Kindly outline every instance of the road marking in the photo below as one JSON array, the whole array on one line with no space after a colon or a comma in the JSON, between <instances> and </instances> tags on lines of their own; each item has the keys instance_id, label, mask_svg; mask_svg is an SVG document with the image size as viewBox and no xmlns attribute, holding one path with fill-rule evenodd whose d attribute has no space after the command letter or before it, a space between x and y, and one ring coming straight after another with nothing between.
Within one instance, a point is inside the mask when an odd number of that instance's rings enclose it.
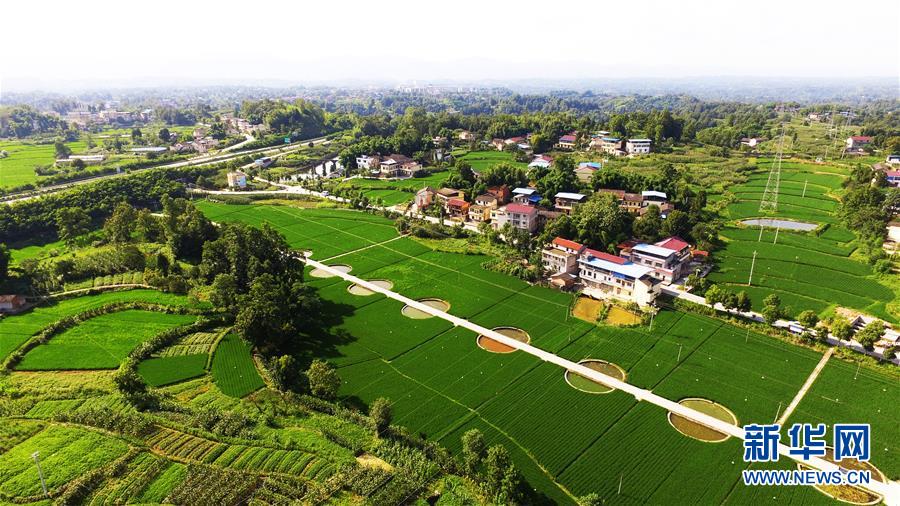
<instances>
[{"instance_id":1,"label":"road marking","mask_svg":"<svg viewBox=\"0 0 900 506\"><path fill-rule=\"evenodd\" d=\"M500 333L437 309L352 275L345 273L304 256L300 256L300 260L315 268L323 270L341 278L435 316L490 338L595 381L605 386L631 394L639 401L646 401L704 426L742 440L745 431L741 428L677 403L646 390L558 356L504 335ZM858 486L882 496L887 506L900 506L900 483L872 481ZM779 454L813 468L829 472L840 472L840 467L819 457L810 457L807 461L791 453L792 447L779 443L777 447Z\"/></svg>"},{"instance_id":2,"label":"road marking","mask_svg":"<svg viewBox=\"0 0 900 506\"><path fill-rule=\"evenodd\" d=\"M783 425L786 423L789 417L799 404L822 370L834 352L835 348L830 348L823 356L806 381L776 423Z\"/></svg>"}]
</instances>

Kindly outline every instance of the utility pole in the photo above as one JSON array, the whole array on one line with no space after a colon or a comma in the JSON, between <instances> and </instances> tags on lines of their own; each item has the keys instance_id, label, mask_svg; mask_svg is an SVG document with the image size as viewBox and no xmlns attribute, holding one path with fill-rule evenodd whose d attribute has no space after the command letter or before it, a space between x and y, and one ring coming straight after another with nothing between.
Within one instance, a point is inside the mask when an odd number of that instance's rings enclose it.
<instances>
[{"instance_id":1,"label":"utility pole","mask_svg":"<svg viewBox=\"0 0 900 506\"><path fill-rule=\"evenodd\" d=\"M752 278L753 272L755 265L755 260L757 255L757 251L754 251L751 266L748 282L748 286L752 286Z\"/></svg>"},{"instance_id":2,"label":"utility pole","mask_svg":"<svg viewBox=\"0 0 900 506\"><path fill-rule=\"evenodd\" d=\"M618 487L617 495L621 495L623 480L624 473L620 474L619 486Z\"/></svg>"},{"instance_id":3,"label":"utility pole","mask_svg":"<svg viewBox=\"0 0 900 506\"><path fill-rule=\"evenodd\" d=\"M777 421L780 414L780 411L782 407L782 402L780 401L776 415L773 421Z\"/></svg>"},{"instance_id":4,"label":"utility pole","mask_svg":"<svg viewBox=\"0 0 900 506\"><path fill-rule=\"evenodd\" d=\"M806 179L804 185L803 191L801 196L805 198L805 194L807 189L808 181L808 179Z\"/></svg>"},{"instance_id":5,"label":"utility pole","mask_svg":"<svg viewBox=\"0 0 900 506\"><path fill-rule=\"evenodd\" d=\"M761 238L763 233L764 228L761 218L760 221L760 231L758 239L758 242L761 242Z\"/></svg>"},{"instance_id":6,"label":"utility pole","mask_svg":"<svg viewBox=\"0 0 900 506\"><path fill-rule=\"evenodd\" d=\"M680 362L680 357L682 350L682 346L684 345L679 344L678 357L677 355L676 363Z\"/></svg>"},{"instance_id":7,"label":"utility pole","mask_svg":"<svg viewBox=\"0 0 900 506\"><path fill-rule=\"evenodd\" d=\"M859 371L860 370L861 362L858 362L858 366L854 376L854 380L857 380Z\"/></svg>"},{"instance_id":8,"label":"utility pole","mask_svg":"<svg viewBox=\"0 0 900 506\"><path fill-rule=\"evenodd\" d=\"M44 495L49 496L46 485L45 480L40 463L39 458L39 451L36 451L31 455L36 465L40 479Z\"/></svg>"},{"instance_id":9,"label":"utility pole","mask_svg":"<svg viewBox=\"0 0 900 506\"><path fill-rule=\"evenodd\" d=\"M746 345L749 341L749 337L750 329L748 326L745 338L745 343Z\"/></svg>"},{"instance_id":10,"label":"utility pole","mask_svg":"<svg viewBox=\"0 0 900 506\"><path fill-rule=\"evenodd\" d=\"M776 231L775 236L773 243L773 244L777 244L778 235L780 228L781 227L776 227Z\"/></svg>"}]
</instances>

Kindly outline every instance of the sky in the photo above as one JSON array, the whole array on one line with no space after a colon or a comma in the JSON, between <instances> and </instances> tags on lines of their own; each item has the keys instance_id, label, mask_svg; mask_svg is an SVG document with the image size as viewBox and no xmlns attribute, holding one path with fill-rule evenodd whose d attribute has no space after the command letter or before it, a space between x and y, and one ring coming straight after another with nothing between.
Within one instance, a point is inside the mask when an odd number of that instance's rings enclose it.
<instances>
[{"instance_id":1,"label":"sky","mask_svg":"<svg viewBox=\"0 0 900 506\"><path fill-rule=\"evenodd\" d=\"M582 0L497 2L492 0L388 1L169 1L132 2L89 0L56 3L45 0L6 0L2 9L4 42L0 51L0 92L110 85L285 84L359 82L402 82L655 77L664 78L736 76L824 78L900 77L900 4L895 0L808 0L703 1L697 0L638 1Z\"/></svg>"}]
</instances>

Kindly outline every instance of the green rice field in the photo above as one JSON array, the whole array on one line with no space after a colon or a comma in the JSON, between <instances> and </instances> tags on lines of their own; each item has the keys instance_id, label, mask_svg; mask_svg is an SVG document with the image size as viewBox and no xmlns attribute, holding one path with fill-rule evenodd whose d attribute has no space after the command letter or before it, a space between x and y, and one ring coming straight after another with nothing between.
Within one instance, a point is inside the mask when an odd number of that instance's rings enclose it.
<instances>
[{"instance_id":1,"label":"green rice field","mask_svg":"<svg viewBox=\"0 0 900 506\"><path fill-rule=\"evenodd\" d=\"M66 316L70 316L115 302L137 301L174 306L184 306L188 304L187 297L152 290L138 289L132 290L109 292L66 299L37 306L26 312L4 318L0 322L0 359L4 358L24 343L32 336L48 325Z\"/></svg>"},{"instance_id":2,"label":"green rice field","mask_svg":"<svg viewBox=\"0 0 900 506\"><path fill-rule=\"evenodd\" d=\"M194 354L147 359L138 365L138 372L149 385L157 387L179 382L205 375L208 355L204 354Z\"/></svg>"},{"instance_id":3,"label":"green rice field","mask_svg":"<svg viewBox=\"0 0 900 506\"><path fill-rule=\"evenodd\" d=\"M0 151L6 151L10 156L0 159L0 188L10 188L37 182L40 177L34 171L35 166L42 165L51 165L56 161L54 143L44 144L33 144L16 141L0 141ZM77 155L86 149L86 144L80 141L65 143Z\"/></svg>"},{"instance_id":4,"label":"green rice field","mask_svg":"<svg viewBox=\"0 0 900 506\"><path fill-rule=\"evenodd\" d=\"M170 314L139 310L126 310L96 317L85 321L51 338L47 343L39 345L26 354L16 369L23 370L65 370L88 369L113 369L118 367L120 363L137 345L159 333L177 326L191 323L195 320L195 316Z\"/></svg>"},{"instance_id":5,"label":"green rice field","mask_svg":"<svg viewBox=\"0 0 900 506\"><path fill-rule=\"evenodd\" d=\"M897 296L893 289L882 282L869 265L849 257L856 248L854 234L839 224L835 214L839 204L834 195L839 191L847 171L842 167L791 162L783 162L777 210L774 214L759 212L759 203L765 188L771 161L759 161L762 170L753 174L746 183L731 188L738 200L727 207L725 215L735 221L721 232L726 246L714 255L718 265L708 278L735 291L745 290L751 297L754 309L760 310L765 296L776 293L793 318L804 309L822 313L837 306L859 310L890 322L898 322L900 317L888 307ZM822 233L779 230L738 226L737 221L760 216L810 222L826 227ZM757 253L751 286L747 286L754 252Z\"/></svg>"},{"instance_id":6,"label":"green rice field","mask_svg":"<svg viewBox=\"0 0 900 506\"><path fill-rule=\"evenodd\" d=\"M229 333L222 340L217 347L212 361L211 370L212 378L216 385L224 394L234 397L243 397L264 386L263 382L256 369L252 359L250 345L235 334Z\"/></svg>"},{"instance_id":7,"label":"green rice field","mask_svg":"<svg viewBox=\"0 0 900 506\"><path fill-rule=\"evenodd\" d=\"M566 384L563 370L520 352L494 354L479 348L474 333L437 319L412 320L401 314L402 304L379 296L360 297L347 292L348 282L333 278L309 278L326 302L326 318L333 323L333 335L311 350L297 351L300 362L322 357L337 365L343 382L339 393L345 401L363 408L379 396L392 399L395 422L459 452L461 435L470 428L481 428L489 444L504 443L526 478L544 501L571 505L578 496L595 491L619 504L724 503L741 494L740 471L745 468L740 441L706 443L683 436L668 423L666 411L617 391L602 395L587 394ZM596 326L568 316L574 297L482 269L483 256L437 252L407 237L384 243L397 235L387 229L388 221L370 215L333 210L230 206L200 203L212 219L276 224L294 247L312 249L314 257L353 267L351 273L365 279L390 279L395 291L413 298L439 298L450 304L449 312L488 327L513 326L528 332L531 344L575 361L591 358L612 362L626 371L629 382L674 400L695 396L715 400L736 414L740 423L769 422L793 398L820 358L819 353L704 317L665 309L656 318L652 329ZM853 419L877 420L879 407L900 395L900 382L870 370L865 370L883 390L875 393L882 401L853 403ZM873 462L894 477L900 470L894 458L900 429L885 422L877 444L889 449L873 457ZM828 398L852 399L857 387L848 382L827 382ZM792 503L821 503L825 497L812 489L791 492ZM821 402L809 409L828 421L844 414ZM837 256L849 246L835 240L830 251ZM828 261L826 257L809 258L810 265ZM622 496L616 494L620 479L624 482ZM846 265L848 275L858 268Z\"/></svg>"}]
</instances>

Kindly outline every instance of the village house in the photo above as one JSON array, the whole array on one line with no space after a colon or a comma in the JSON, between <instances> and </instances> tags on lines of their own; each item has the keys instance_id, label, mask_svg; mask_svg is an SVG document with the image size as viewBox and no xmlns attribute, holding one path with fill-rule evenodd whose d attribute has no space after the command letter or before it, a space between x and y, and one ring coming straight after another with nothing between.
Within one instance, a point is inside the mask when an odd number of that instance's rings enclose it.
<instances>
[{"instance_id":1,"label":"village house","mask_svg":"<svg viewBox=\"0 0 900 506\"><path fill-rule=\"evenodd\" d=\"M487 193L493 195L497 200L499 205L502 205L508 203L511 197L511 191L508 186L504 184L499 186L492 186L487 188Z\"/></svg>"},{"instance_id":2,"label":"village house","mask_svg":"<svg viewBox=\"0 0 900 506\"><path fill-rule=\"evenodd\" d=\"M807 119L811 121L827 121L831 114L827 112L813 112L808 114Z\"/></svg>"},{"instance_id":3,"label":"village house","mask_svg":"<svg viewBox=\"0 0 900 506\"><path fill-rule=\"evenodd\" d=\"M417 209L422 209L429 206L433 203L436 193L434 189L427 186L417 191L415 198L415 204Z\"/></svg>"},{"instance_id":4,"label":"village house","mask_svg":"<svg viewBox=\"0 0 900 506\"><path fill-rule=\"evenodd\" d=\"M577 138L577 134L573 132L562 136L558 140L558 142L554 146L555 148L565 150L574 150L576 146Z\"/></svg>"},{"instance_id":5,"label":"village house","mask_svg":"<svg viewBox=\"0 0 900 506\"><path fill-rule=\"evenodd\" d=\"M26 300L24 296L15 294L17 295L0 295L0 313L15 313L25 308Z\"/></svg>"},{"instance_id":6,"label":"village house","mask_svg":"<svg viewBox=\"0 0 900 506\"><path fill-rule=\"evenodd\" d=\"M499 206L498 199L492 194L487 193L477 196L475 199L475 204L479 206L488 207L486 208L494 209Z\"/></svg>"},{"instance_id":7,"label":"village house","mask_svg":"<svg viewBox=\"0 0 900 506\"><path fill-rule=\"evenodd\" d=\"M461 198L450 198L446 204L446 210L451 219L457 219L455 220L465 221L468 217L470 204Z\"/></svg>"},{"instance_id":8,"label":"village house","mask_svg":"<svg viewBox=\"0 0 900 506\"><path fill-rule=\"evenodd\" d=\"M233 171L227 173L227 183L230 188L246 188L247 184L247 175L240 171Z\"/></svg>"},{"instance_id":9,"label":"village house","mask_svg":"<svg viewBox=\"0 0 900 506\"><path fill-rule=\"evenodd\" d=\"M620 252L621 257L634 263L652 269L652 276L666 283L671 283L688 274L691 257L690 244L677 237L671 237L653 244L639 243L632 246L623 248Z\"/></svg>"},{"instance_id":10,"label":"village house","mask_svg":"<svg viewBox=\"0 0 900 506\"><path fill-rule=\"evenodd\" d=\"M643 139L628 139L625 144L625 151L630 155L636 155L649 154L651 151L651 139L641 138Z\"/></svg>"},{"instance_id":11,"label":"village house","mask_svg":"<svg viewBox=\"0 0 900 506\"><path fill-rule=\"evenodd\" d=\"M571 214L575 207L587 201L587 196L579 193L559 192L554 196L555 204L555 209L566 213L567 214Z\"/></svg>"},{"instance_id":12,"label":"village house","mask_svg":"<svg viewBox=\"0 0 900 506\"><path fill-rule=\"evenodd\" d=\"M643 198L641 194L628 193L626 192L622 198L620 202L620 207L630 213L640 213L640 212L644 205L643 202Z\"/></svg>"},{"instance_id":13,"label":"village house","mask_svg":"<svg viewBox=\"0 0 900 506\"><path fill-rule=\"evenodd\" d=\"M376 156L363 155L356 158L356 164L359 169L363 169L367 170L376 171L379 167L380 161L380 157Z\"/></svg>"},{"instance_id":14,"label":"village house","mask_svg":"<svg viewBox=\"0 0 900 506\"><path fill-rule=\"evenodd\" d=\"M888 185L900 188L900 171L896 170L886 170L885 172Z\"/></svg>"},{"instance_id":15,"label":"village house","mask_svg":"<svg viewBox=\"0 0 900 506\"><path fill-rule=\"evenodd\" d=\"M594 290L600 297L611 297L637 303L642 306L651 304L659 292L659 282L653 278L651 268L635 264L623 258L586 248L579 256L578 261L579 270L578 275L585 287L585 293L589 294Z\"/></svg>"},{"instance_id":16,"label":"village house","mask_svg":"<svg viewBox=\"0 0 900 506\"><path fill-rule=\"evenodd\" d=\"M560 237L555 237L551 243L542 250L542 262L545 273L549 276L561 273L575 274L578 270L578 257L584 251L585 246L573 241L567 240Z\"/></svg>"},{"instance_id":17,"label":"village house","mask_svg":"<svg viewBox=\"0 0 900 506\"><path fill-rule=\"evenodd\" d=\"M523 136L517 136L504 140L504 144L507 146L512 145L516 145L520 149L527 151L531 149L531 145L527 142L527 137Z\"/></svg>"},{"instance_id":18,"label":"village house","mask_svg":"<svg viewBox=\"0 0 900 506\"><path fill-rule=\"evenodd\" d=\"M503 139L495 138L491 140L491 144L496 150L501 151L503 150L506 145L505 141Z\"/></svg>"},{"instance_id":19,"label":"village house","mask_svg":"<svg viewBox=\"0 0 900 506\"><path fill-rule=\"evenodd\" d=\"M892 155L888 155L886 159L886 163L890 165L896 165L900 164L900 154L890 154Z\"/></svg>"},{"instance_id":20,"label":"village house","mask_svg":"<svg viewBox=\"0 0 900 506\"><path fill-rule=\"evenodd\" d=\"M491 227L495 230L500 230L509 221L509 217L505 207L499 207L501 208L492 209L490 212L490 219Z\"/></svg>"},{"instance_id":21,"label":"village house","mask_svg":"<svg viewBox=\"0 0 900 506\"><path fill-rule=\"evenodd\" d=\"M873 141L872 137L868 136L851 136L846 139L846 151L849 153L864 153L864 148L869 145Z\"/></svg>"},{"instance_id":22,"label":"village house","mask_svg":"<svg viewBox=\"0 0 900 506\"><path fill-rule=\"evenodd\" d=\"M491 212L493 207L482 205L476 204L470 206L468 212L468 220L478 223L485 222L489 222L491 218Z\"/></svg>"},{"instance_id":23,"label":"village house","mask_svg":"<svg viewBox=\"0 0 900 506\"><path fill-rule=\"evenodd\" d=\"M581 182L588 183L591 181L593 174L602 168L602 164L598 162L580 162L575 171L576 176Z\"/></svg>"},{"instance_id":24,"label":"village house","mask_svg":"<svg viewBox=\"0 0 900 506\"><path fill-rule=\"evenodd\" d=\"M459 133L458 138L463 141L468 141L475 140L475 136L471 132L464 130Z\"/></svg>"},{"instance_id":25,"label":"village house","mask_svg":"<svg viewBox=\"0 0 900 506\"><path fill-rule=\"evenodd\" d=\"M551 156L540 154L542 155L535 155L533 159L529 164L529 168L549 168L551 165L553 160Z\"/></svg>"},{"instance_id":26,"label":"village house","mask_svg":"<svg viewBox=\"0 0 900 506\"><path fill-rule=\"evenodd\" d=\"M451 199L455 198L464 200L464 191L452 188L445 188L438 189L435 193L442 206L446 207L447 202Z\"/></svg>"},{"instance_id":27,"label":"village house","mask_svg":"<svg viewBox=\"0 0 900 506\"><path fill-rule=\"evenodd\" d=\"M379 170L382 177L395 178L409 178L413 176L415 172L421 169L420 164L404 155L396 154L392 154L382 158L379 166Z\"/></svg>"},{"instance_id":28,"label":"village house","mask_svg":"<svg viewBox=\"0 0 900 506\"><path fill-rule=\"evenodd\" d=\"M626 153L622 149L622 140L614 137L601 137L592 139L591 144L591 149L600 151L612 156L620 156Z\"/></svg>"},{"instance_id":29,"label":"village house","mask_svg":"<svg viewBox=\"0 0 900 506\"><path fill-rule=\"evenodd\" d=\"M531 232L535 230L538 223L538 216L537 209L531 206L513 203L505 206L505 212L507 216L507 220L513 227ZM493 222L494 212L491 214Z\"/></svg>"},{"instance_id":30,"label":"village house","mask_svg":"<svg viewBox=\"0 0 900 506\"><path fill-rule=\"evenodd\" d=\"M512 202L519 204L530 205L535 205L540 202L541 198L536 189L527 187L523 188L517 188L512 191Z\"/></svg>"}]
</instances>

